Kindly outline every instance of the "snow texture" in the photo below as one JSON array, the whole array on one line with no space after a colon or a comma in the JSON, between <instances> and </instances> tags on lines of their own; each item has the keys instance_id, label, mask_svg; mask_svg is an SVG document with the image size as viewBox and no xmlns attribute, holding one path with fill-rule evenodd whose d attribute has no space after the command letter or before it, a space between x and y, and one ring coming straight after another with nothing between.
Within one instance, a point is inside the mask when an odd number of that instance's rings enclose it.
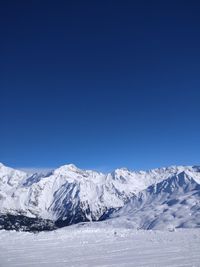
<instances>
[{"instance_id":1,"label":"snow texture","mask_svg":"<svg viewBox=\"0 0 200 267\"><path fill-rule=\"evenodd\" d=\"M70 226L55 231L47 232L41 232L38 234L24 232L6 231L4 230L0 231L0 267L33 267L37 266L44 267L76 267L97 266L106 267L110 266L123 267L134 266L161 267L163 266L200 267L200 229L179 229L175 231L156 231L134 230L106 225L104 222L81 224Z\"/></svg>"}]
</instances>

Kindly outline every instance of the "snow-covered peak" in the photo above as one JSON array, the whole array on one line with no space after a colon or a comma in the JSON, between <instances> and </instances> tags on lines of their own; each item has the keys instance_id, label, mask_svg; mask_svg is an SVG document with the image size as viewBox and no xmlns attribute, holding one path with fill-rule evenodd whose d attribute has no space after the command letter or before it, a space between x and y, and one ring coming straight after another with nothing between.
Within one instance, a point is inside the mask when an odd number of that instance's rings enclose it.
<instances>
[{"instance_id":1,"label":"snow-covered peak","mask_svg":"<svg viewBox=\"0 0 200 267\"><path fill-rule=\"evenodd\" d=\"M122 167L124 168L119 168L115 169L112 173L114 175L119 175L117 176L124 175L128 175L126 174L130 172L128 168Z\"/></svg>"},{"instance_id":2,"label":"snow-covered peak","mask_svg":"<svg viewBox=\"0 0 200 267\"><path fill-rule=\"evenodd\" d=\"M68 164L64 165L54 170L54 174L62 174L64 175L69 173L67 172L77 172L75 173L82 171L73 164Z\"/></svg>"},{"instance_id":3,"label":"snow-covered peak","mask_svg":"<svg viewBox=\"0 0 200 267\"><path fill-rule=\"evenodd\" d=\"M7 175L11 175L16 174L20 176L20 175L25 176L27 175L24 171L18 170L8 167L1 163L0 164L0 177Z\"/></svg>"},{"instance_id":4,"label":"snow-covered peak","mask_svg":"<svg viewBox=\"0 0 200 267\"><path fill-rule=\"evenodd\" d=\"M125 168L121 168L117 169L111 173L105 174L90 170L81 170L73 164L64 165L45 175L39 174L29 175L23 172L9 168L1 164L0 167L0 213L23 214L29 217L34 216L55 221L64 219L66 224L88 220L98 220L106 217L113 210L121 208L131 199L139 196L141 192L152 186L152 191L158 195L160 191L165 192L165 187L169 188L168 193L173 193L174 189L185 186L190 190L191 186L186 186L192 182L191 177L200 184L200 172L198 167L177 166L173 166L165 168L160 168L147 171L132 171ZM160 182L161 191L157 190ZM184 192L181 188L179 192Z\"/></svg>"},{"instance_id":5,"label":"snow-covered peak","mask_svg":"<svg viewBox=\"0 0 200 267\"><path fill-rule=\"evenodd\" d=\"M6 166L1 163L0 166L0 191L5 192L6 192L9 190L15 190L15 188L21 184L28 176L25 172L18 170L16 170L12 168Z\"/></svg>"},{"instance_id":6,"label":"snow-covered peak","mask_svg":"<svg viewBox=\"0 0 200 267\"><path fill-rule=\"evenodd\" d=\"M164 169L169 171L174 170L174 175L169 175L167 178L148 187L132 198L131 198L129 202L120 209L113 213L111 217L115 218L120 221L121 219L124 223L128 222L132 222L134 227L138 229L164 229L171 225L175 228L186 227L186 228L199 227L200 203L200 174L194 171L192 167L175 167L170 169L166 168Z\"/></svg>"}]
</instances>

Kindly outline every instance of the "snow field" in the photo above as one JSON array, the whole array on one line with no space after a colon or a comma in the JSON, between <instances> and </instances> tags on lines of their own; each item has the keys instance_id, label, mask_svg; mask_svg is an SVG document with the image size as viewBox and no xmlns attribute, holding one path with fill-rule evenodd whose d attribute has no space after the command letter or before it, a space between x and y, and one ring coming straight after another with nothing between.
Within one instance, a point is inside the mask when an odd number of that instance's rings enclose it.
<instances>
[{"instance_id":1,"label":"snow field","mask_svg":"<svg viewBox=\"0 0 200 267\"><path fill-rule=\"evenodd\" d=\"M129 266L146 266L150 267L173 266L191 266L196 267L200 266L200 229L181 229L173 232L167 231L150 231L140 230L140 231L122 228L115 228L111 226L100 223L93 223L89 224L79 225L64 228L51 232L42 232L35 234L23 232L8 231L0 230L0 267L12 267L16 266L23 267L74 267L99 266L103 267L112 266L122 267Z\"/></svg>"}]
</instances>

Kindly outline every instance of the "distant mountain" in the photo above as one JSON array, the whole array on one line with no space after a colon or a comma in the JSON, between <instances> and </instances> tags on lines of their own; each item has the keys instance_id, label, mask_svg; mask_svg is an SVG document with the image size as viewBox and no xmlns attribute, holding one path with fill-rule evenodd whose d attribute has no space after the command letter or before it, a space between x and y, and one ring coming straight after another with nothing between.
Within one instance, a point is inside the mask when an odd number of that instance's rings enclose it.
<instances>
[{"instance_id":1,"label":"distant mountain","mask_svg":"<svg viewBox=\"0 0 200 267\"><path fill-rule=\"evenodd\" d=\"M157 183L150 186L146 189L142 191L130 200L128 204L112 214L109 218L115 218L120 224L129 223L133 227L139 229L164 229L187 228L195 228L200 227L200 173L198 169L193 168L192 170L185 170Z\"/></svg>"},{"instance_id":2,"label":"distant mountain","mask_svg":"<svg viewBox=\"0 0 200 267\"><path fill-rule=\"evenodd\" d=\"M37 174L31 175L21 171L10 168L0 164L0 228L5 229L28 230L26 231L49 230L80 222L104 220L108 218L112 218L117 221L119 216L125 220L132 221L135 227L147 229L158 227L162 228L166 225L173 221L172 208L178 207L176 213L187 207L192 210L190 217L179 214L180 220L176 227L199 227L199 199L200 167L191 167L175 166L147 171L131 171L125 168L117 169L114 172L107 174L89 170L82 170L71 164L62 166L45 175L41 174Z\"/></svg>"}]
</instances>

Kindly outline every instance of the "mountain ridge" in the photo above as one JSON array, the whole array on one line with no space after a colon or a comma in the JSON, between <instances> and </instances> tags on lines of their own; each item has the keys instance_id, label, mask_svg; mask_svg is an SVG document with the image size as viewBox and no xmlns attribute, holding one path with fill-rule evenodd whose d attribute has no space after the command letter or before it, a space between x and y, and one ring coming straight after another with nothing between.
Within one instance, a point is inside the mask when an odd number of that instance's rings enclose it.
<instances>
[{"instance_id":1,"label":"mountain ridge","mask_svg":"<svg viewBox=\"0 0 200 267\"><path fill-rule=\"evenodd\" d=\"M174 176L180 178L181 174L193 179L195 183L200 184L200 167L196 166L174 166L144 171L134 171L124 168L119 168L108 174L90 170L84 170L80 169L73 164L64 165L44 175L35 173L31 175L23 171L12 169L0 163L0 214L2 219L11 215L13 221L18 215L17 223L20 229L29 229L26 223L22 223L23 228L20 225L19 215L23 217L21 221L25 221L29 218L32 225L37 224L37 219L39 221L44 220L42 230L46 220L51 227L49 228L59 227L75 223L89 221L95 221L112 218L115 213L129 205L133 199L139 199L142 193L148 195L149 188L155 191L155 187L165 183L165 180L173 179ZM4 228L8 221L4 224L5 218L0 221L0 227ZM160 192L156 191L155 197L152 201L156 202ZM13 223L9 221L9 227L15 228L16 221ZM171 182L169 186L171 190L175 184ZM183 184L179 183L177 188L183 188ZM189 179L189 183L191 183L192 179ZM136 206L131 209L135 210Z\"/></svg>"}]
</instances>

